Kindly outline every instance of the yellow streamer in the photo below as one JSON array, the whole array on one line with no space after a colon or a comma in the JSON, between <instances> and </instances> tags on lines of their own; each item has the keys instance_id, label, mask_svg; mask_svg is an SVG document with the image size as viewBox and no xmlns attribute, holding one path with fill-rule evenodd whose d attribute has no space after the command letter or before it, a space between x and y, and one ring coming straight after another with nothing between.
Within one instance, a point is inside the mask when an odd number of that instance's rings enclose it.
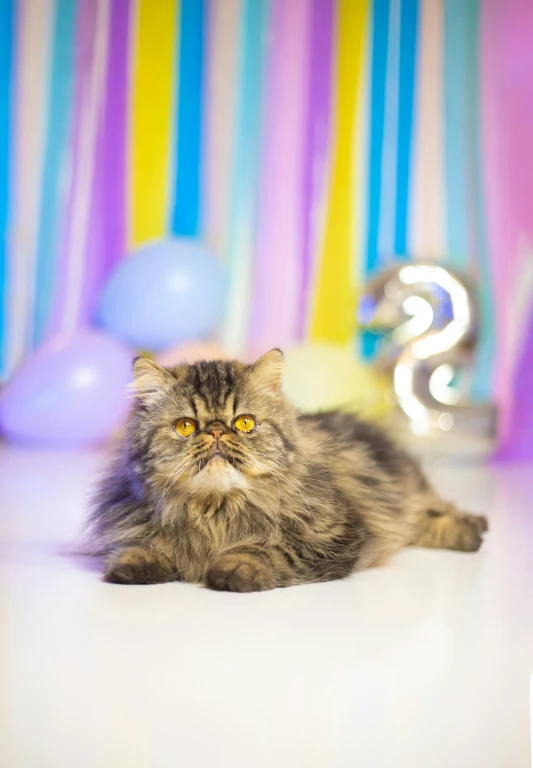
<instances>
[{"instance_id":1,"label":"yellow streamer","mask_svg":"<svg viewBox=\"0 0 533 768\"><path fill-rule=\"evenodd\" d=\"M163 236L167 230L170 178L172 164L170 155L175 65L174 61L177 38L178 0L137 0L137 26L134 56L134 88L132 102L133 133L132 138L132 179L130 233L130 244L135 247L148 240Z\"/></svg>"},{"instance_id":2,"label":"yellow streamer","mask_svg":"<svg viewBox=\"0 0 533 768\"><path fill-rule=\"evenodd\" d=\"M352 338L355 324L355 293L353 281L352 256L354 249L354 235L359 226L353 193L353 172L355 148L354 135L357 107L359 106L367 36L368 0L340 0L337 19L338 48L336 100L332 172L321 259L319 267L314 309L311 321L310 335L312 339L346 343Z\"/></svg>"}]
</instances>

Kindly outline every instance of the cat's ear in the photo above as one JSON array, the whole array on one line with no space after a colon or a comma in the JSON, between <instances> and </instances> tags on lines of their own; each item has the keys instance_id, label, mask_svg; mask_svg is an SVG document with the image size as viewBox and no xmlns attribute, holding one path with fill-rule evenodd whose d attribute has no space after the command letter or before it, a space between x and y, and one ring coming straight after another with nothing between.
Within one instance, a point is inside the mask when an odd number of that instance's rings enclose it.
<instances>
[{"instance_id":1,"label":"cat's ear","mask_svg":"<svg viewBox=\"0 0 533 768\"><path fill-rule=\"evenodd\" d=\"M283 354L281 350L276 348L271 350L265 354L250 366L249 372L254 382L260 389L269 394L277 394L280 387L283 370Z\"/></svg>"},{"instance_id":2,"label":"cat's ear","mask_svg":"<svg viewBox=\"0 0 533 768\"><path fill-rule=\"evenodd\" d=\"M176 378L171 372L159 365L153 360L143 357L136 357L133 362L133 390L145 405L150 405L157 401L160 397L171 389L176 383Z\"/></svg>"}]
</instances>

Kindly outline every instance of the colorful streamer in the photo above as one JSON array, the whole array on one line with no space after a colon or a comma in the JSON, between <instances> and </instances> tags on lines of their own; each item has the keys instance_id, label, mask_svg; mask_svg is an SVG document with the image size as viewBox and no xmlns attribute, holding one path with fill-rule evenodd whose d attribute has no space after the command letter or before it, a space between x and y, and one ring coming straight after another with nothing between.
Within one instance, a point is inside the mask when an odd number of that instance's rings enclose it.
<instances>
[{"instance_id":1,"label":"colorful streamer","mask_svg":"<svg viewBox=\"0 0 533 768\"><path fill-rule=\"evenodd\" d=\"M374 0L372 20L372 47L370 101L370 117L367 204L367 231L365 267L362 271L362 279L369 279L385 261L387 255L381 252L380 234L383 230L381 213L382 209L382 196L383 182L382 177L385 136L387 73L388 67L391 5L390 0ZM364 332L360 339L360 354L365 358L373 358L378 340L374 334Z\"/></svg>"},{"instance_id":2,"label":"colorful streamer","mask_svg":"<svg viewBox=\"0 0 533 768\"><path fill-rule=\"evenodd\" d=\"M326 186L330 131L331 90L334 0L313 0L311 8L311 38L308 61L309 76L308 81L307 108L304 150L303 188L302 251L298 335L301 339L305 334L308 323L309 307L309 296L315 269L317 239L321 217L321 204Z\"/></svg>"},{"instance_id":3,"label":"colorful streamer","mask_svg":"<svg viewBox=\"0 0 533 768\"><path fill-rule=\"evenodd\" d=\"M472 188L473 155L475 138L473 134L476 84L475 80L476 70L475 66L477 25L477 0L445 0L445 58L444 87L446 202L446 213L447 251L450 263L458 268L468 266L471 243L469 232L469 198Z\"/></svg>"},{"instance_id":4,"label":"colorful streamer","mask_svg":"<svg viewBox=\"0 0 533 768\"><path fill-rule=\"evenodd\" d=\"M31 321L34 301L36 263L38 247L40 200L42 192L42 159L45 143L45 132L50 53L53 36L54 5L52 0L43 0L39 3L25 0L19 4L17 47L17 96L14 115L17 140L14 159L13 194L13 237L10 277L11 283L9 313L10 339L7 363L13 370L31 349L32 335Z\"/></svg>"},{"instance_id":5,"label":"colorful streamer","mask_svg":"<svg viewBox=\"0 0 533 768\"><path fill-rule=\"evenodd\" d=\"M177 163L172 231L179 235L194 236L199 234L200 178L200 150L202 143L203 56L204 24L204 0L181 0L180 38L178 83L179 91L176 123L177 127Z\"/></svg>"},{"instance_id":6,"label":"colorful streamer","mask_svg":"<svg viewBox=\"0 0 533 768\"><path fill-rule=\"evenodd\" d=\"M529 317L524 318L526 322L523 341L516 367L513 371L513 397L512 402L521 406L513 409L507 434L500 450L500 457L529 460L533 459L533 409L522 404L530 402L533 380L533 312L530 305Z\"/></svg>"},{"instance_id":7,"label":"colorful streamer","mask_svg":"<svg viewBox=\"0 0 533 768\"><path fill-rule=\"evenodd\" d=\"M524 297L522 288L533 280L527 277L533 273L533 216L530 202L533 194L533 155L531 151L531 133L533 129L533 80L530 75L533 67L533 53L530 43L533 32L533 10L530 4L521 0L511 0L503 6L492 1L486 3L482 27L482 73L485 181L487 189L487 223L491 247L491 270L495 287L493 310L496 316L495 397L500 409L500 448L502 455L533 456L533 411L528 394L533 384L531 317L533 289Z\"/></svg>"},{"instance_id":8,"label":"colorful streamer","mask_svg":"<svg viewBox=\"0 0 533 768\"><path fill-rule=\"evenodd\" d=\"M236 145L238 149L235 159L234 176L231 189L232 198L229 251L227 256L228 272L228 294L225 324L222 333L224 344L233 354L243 356L246 352L246 341L252 289L252 264L254 231L257 203L257 180L260 145L262 88L265 51L265 29L270 0L244 0L241 30L240 57L240 76L236 126Z\"/></svg>"},{"instance_id":9,"label":"colorful streamer","mask_svg":"<svg viewBox=\"0 0 533 768\"><path fill-rule=\"evenodd\" d=\"M8 270L8 223L9 207L11 139L10 122L10 110L12 94L12 62L13 48L14 14L13 4L11 0L7 0L0 4L0 376L4 376L9 370L6 361L6 349L9 338L9 327L7 321L7 304L9 281L10 276Z\"/></svg>"},{"instance_id":10,"label":"colorful streamer","mask_svg":"<svg viewBox=\"0 0 533 768\"><path fill-rule=\"evenodd\" d=\"M397 136L396 214L394 244L394 255L404 257L408 255L407 239L412 139L412 135L415 83L415 71L417 48L418 0L403 0L401 8L399 67Z\"/></svg>"},{"instance_id":11,"label":"colorful streamer","mask_svg":"<svg viewBox=\"0 0 533 768\"><path fill-rule=\"evenodd\" d=\"M128 84L130 51L129 34L131 19L132 0L122 0L111 4L110 31L108 53L106 91L100 140L99 184L94 186L98 191L99 209L102 220L102 237L101 248L103 265L101 279L106 278L112 269L122 257L126 246L127 164L127 154L129 90Z\"/></svg>"},{"instance_id":12,"label":"colorful streamer","mask_svg":"<svg viewBox=\"0 0 533 768\"><path fill-rule=\"evenodd\" d=\"M470 273L477 282L481 317L481 333L476 355L471 392L472 399L483 402L490 398L491 364L494 354L492 304L492 288L486 243L482 181L483 177L480 153L479 99L478 94L478 59L479 1L445 0L445 34L444 109L446 217L447 259L451 265Z\"/></svg>"},{"instance_id":13,"label":"colorful streamer","mask_svg":"<svg viewBox=\"0 0 533 768\"><path fill-rule=\"evenodd\" d=\"M106 281L113 268L124 255L126 231L125 226L125 184L127 95L128 37L130 1L110 5L108 52L101 51L106 60L101 62L105 69L105 83L99 83L99 90L103 92L95 107L98 126L94 146L94 168L87 228L85 239L85 260L83 282L83 298L80 308L80 323L90 323L94 317L98 301Z\"/></svg>"},{"instance_id":14,"label":"colorful streamer","mask_svg":"<svg viewBox=\"0 0 533 768\"><path fill-rule=\"evenodd\" d=\"M378 265L379 252L378 244L380 221L382 177L381 173L384 136L386 80L387 76L387 54L389 35L390 0L375 0L373 5L372 28L372 47L370 109L369 170L368 205L367 217L368 221L366 268L368 275L373 275Z\"/></svg>"},{"instance_id":15,"label":"colorful streamer","mask_svg":"<svg viewBox=\"0 0 533 768\"><path fill-rule=\"evenodd\" d=\"M418 95L415 112L415 147L413 171L413 190L410 203L409 237L410 255L417 258L443 258L446 253L444 231L445 209L443 130L443 99L442 94L443 44L443 0L424 0L420 10L420 58L418 70Z\"/></svg>"},{"instance_id":16,"label":"colorful streamer","mask_svg":"<svg viewBox=\"0 0 533 768\"><path fill-rule=\"evenodd\" d=\"M401 25L401 0L390 0L389 9L389 31L387 51L386 78L384 113L383 148L380 160L381 172L381 191L380 212L378 236L378 250L381 260L389 261L394 255L394 242L398 164L398 135L399 89L400 39Z\"/></svg>"},{"instance_id":17,"label":"colorful streamer","mask_svg":"<svg viewBox=\"0 0 533 768\"><path fill-rule=\"evenodd\" d=\"M255 286L251 318L250 347L253 355L258 355L275 346L285 346L297 336L302 247L301 232L303 155L302 151L307 77L307 48L309 41L309 3L305 0L294 0L290 3L280 0L271 0L271 33L266 80L265 136L263 148L254 280ZM273 305L277 306L276 312L268 311Z\"/></svg>"},{"instance_id":18,"label":"colorful streamer","mask_svg":"<svg viewBox=\"0 0 533 768\"><path fill-rule=\"evenodd\" d=\"M358 223L353 221L352 188L353 135L355 123L355 109L361 84L360 80L364 60L368 6L367 2L354 3L349 0L340 0L338 23L338 69L336 95L336 129L330 194L326 221L322 259L319 269L317 290L310 335L313 339L348 343L353 336L355 292L352 282L352 255L353 233Z\"/></svg>"},{"instance_id":19,"label":"colorful streamer","mask_svg":"<svg viewBox=\"0 0 533 768\"><path fill-rule=\"evenodd\" d=\"M235 140L237 99L237 88L239 73L239 42L240 20L243 11L242 0L226 0L223 4L215 0L211 0L208 6L208 39L207 43L205 125L204 140L205 144L202 174L204 191L203 202L204 237L217 255L226 256L229 245L231 210L231 177L237 145Z\"/></svg>"},{"instance_id":20,"label":"colorful streamer","mask_svg":"<svg viewBox=\"0 0 533 768\"><path fill-rule=\"evenodd\" d=\"M71 168L69 203L65 221L64 238L62 242L60 280L51 322L52 332L71 333L78 327L87 322L90 314L92 296L88 290L87 277L87 267L89 260L88 243L91 203L97 158L98 129L104 100L109 29L109 5L106 0L80 0L77 30L77 98L74 115L73 161Z\"/></svg>"},{"instance_id":21,"label":"colorful streamer","mask_svg":"<svg viewBox=\"0 0 533 768\"><path fill-rule=\"evenodd\" d=\"M138 12L136 38L132 108L132 162L130 244L135 246L164 235L168 230L167 224L169 212L169 190L171 171L171 136L174 84L175 41L177 37L178 17L177 0L138 0Z\"/></svg>"},{"instance_id":22,"label":"colorful streamer","mask_svg":"<svg viewBox=\"0 0 533 768\"><path fill-rule=\"evenodd\" d=\"M55 10L55 25L50 80L50 92L47 112L46 141L43 164L40 219L37 245L33 319L33 343L38 344L44 337L50 312L53 292L57 273L60 221L64 208L64 182L68 158L67 154L72 112L75 27L77 0L57 0Z\"/></svg>"}]
</instances>

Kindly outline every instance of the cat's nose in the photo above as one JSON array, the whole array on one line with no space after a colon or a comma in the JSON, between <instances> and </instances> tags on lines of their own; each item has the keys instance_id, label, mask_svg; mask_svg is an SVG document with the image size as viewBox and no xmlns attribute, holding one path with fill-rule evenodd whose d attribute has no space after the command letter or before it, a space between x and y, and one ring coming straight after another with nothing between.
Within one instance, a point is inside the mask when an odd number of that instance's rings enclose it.
<instances>
[{"instance_id":1,"label":"cat's nose","mask_svg":"<svg viewBox=\"0 0 533 768\"><path fill-rule=\"evenodd\" d=\"M207 429L208 433L212 435L216 440L220 439L221 435L225 433L226 429L224 425L220 422L213 422L212 424L208 425Z\"/></svg>"}]
</instances>

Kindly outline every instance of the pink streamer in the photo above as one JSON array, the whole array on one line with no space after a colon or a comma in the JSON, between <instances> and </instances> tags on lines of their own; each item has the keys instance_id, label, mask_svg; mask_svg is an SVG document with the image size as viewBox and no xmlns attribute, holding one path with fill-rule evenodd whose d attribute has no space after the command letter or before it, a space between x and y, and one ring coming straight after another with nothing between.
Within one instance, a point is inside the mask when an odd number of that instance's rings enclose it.
<instances>
[{"instance_id":1,"label":"pink streamer","mask_svg":"<svg viewBox=\"0 0 533 768\"><path fill-rule=\"evenodd\" d=\"M6 295L9 333L6 348L7 364L9 369L14 370L30 350L31 338L30 326L35 300L36 281L35 277L41 203L42 179L46 132L46 120L48 73L53 37L54 6L49 0L34 3L29 0L20 0L17 9L17 38L14 83L14 131L16 138L14 143L12 203L13 217L13 234L9 270L10 288Z\"/></svg>"},{"instance_id":2,"label":"pink streamer","mask_svg":"<svg viewBox=\"0 0 533 768\"><path fill-rule=\"evenodd\" d=\"M533 4L528 0L487 0L482 5L482 39L481 43L483 138L488 231L493 282L496 287L494 298L496 321L496 360L495 397L500 409L500 441L502 453L511 451L523 424L528 422L528 410L533 409L530 398L518 400L514 397L516 376L522 365L520 354L524 355L527 345L522 344L518 359L509 340L515 319L515 288L520 277L517 273L521 244L526 240L533 244L533 76ZM517 320L525 325L530 319L526 316Z\"/></svg>"},{"instance_id":3,"label":"pink streamer","mask_svg":"<svg viewBox=\"0 0 533 768\"><path fill-rule=\"evenodd\" d=\"M234 164L237 102L239 54L239 37L241 33L241 21L240 16L243 11L240 0L225 0L224 4L216 0L210 0L207 8L208 28L206 68L205 125L205 156L203 185L205 190L204 208L205 236L215 253L226 255L230 236L231 206L231 195L227 193L231 188L232 169Z\"/></svg>"},{"instance_id":4,"label":"pink streamer","mask_svg":"<svg viewBox=\"0 0 533 768\"><path fill-rule=\"evenodd\" d=\"M257 355L274 346L286 346L297 338L302 262L302 236L301 229L303 198L302 189L304 122L307 67L307 53L310 25L310 5L307 0L273 0L271 10L266 93L266 113L262 159L258 232L254 280L254 290L250 344L252 354Z\"/></svg>"},{"instance_id":5,"label":"pink streamer","mask_svg":"<svg viewBox=\"0 0 533 768\"><path fill-rule=\"evenodd\" d=\"M126 176L128 86L130 0L122 0L111 4L111 11L105 96L96 152L96 168L93 186L87 244L86 275L79 318L83 324L91 321L97 302L109 274L124 255L126 243Z\"/></svg>"},{"instance_id":6,"label":"pink streamer","mask_svg":"<svg viewBox=\"0 0 533 768\"><path fill-rule=\"evenodd\" d=\"M442 51L443 35L443 2L426 2L421 4L418 80L414 124L414 146L413 189L410 211L410 252L414 258L439 259L445 251L444 220L444 158L442 130L443 126L442 106L443 55Z\"/></svg>"}]
</instances>

